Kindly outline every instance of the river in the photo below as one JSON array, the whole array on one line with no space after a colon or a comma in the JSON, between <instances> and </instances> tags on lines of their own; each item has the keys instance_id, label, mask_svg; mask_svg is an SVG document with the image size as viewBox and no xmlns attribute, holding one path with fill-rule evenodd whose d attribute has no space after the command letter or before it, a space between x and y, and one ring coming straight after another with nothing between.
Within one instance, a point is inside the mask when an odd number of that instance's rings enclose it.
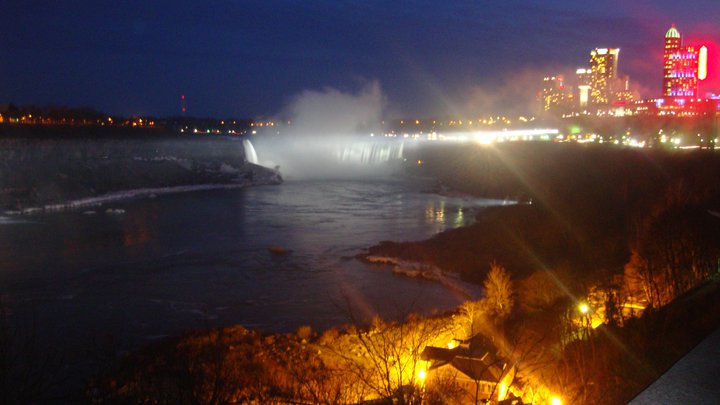
<instances>
[{"instance_id":1,"label":"river","mask_svg":"<svg viewBox=\"0 0 720 405\"><path fill-rule=\"evenodd\" d=\"M184 193L108 204L83 211L0 217L0 292L11 323L21 330L33 330L41 346L51 346L70 362L91 362L87 354L94 350L130 350L146 342L191 329L237 324L272 332L291 331L304 324L318 330L351 322L352 317L366 319L376 313L385 318L398 318L410 312L429 313L451 309L469 297L437 283L395 276L387 266L369 266L353 258L365 248L382 240L418 240L472 222L478 209L499 202L468 197L449 197L423 192L428 183L396 179L368 181L350 180L292 180L281 185ZM288 254L271 253L271 246L290 250ZM471 297L478 297L480 289L467 285Z\"/></svg>"}]
</instances>

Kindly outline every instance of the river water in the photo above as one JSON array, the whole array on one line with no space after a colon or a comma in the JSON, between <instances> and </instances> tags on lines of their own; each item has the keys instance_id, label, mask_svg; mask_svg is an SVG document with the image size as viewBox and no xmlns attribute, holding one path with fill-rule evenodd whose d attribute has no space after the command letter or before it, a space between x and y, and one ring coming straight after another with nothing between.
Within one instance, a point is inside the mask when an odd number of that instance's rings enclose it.
<instances>
[{"instance_id":1,"label":"river water","mask_svg":"<svg viewBox=\"0 0 720 405\"><path fill-rule=\"evenodd\" d=\"M22 329L33 329L41 342L50 342L69 359L82 359L89 350L111 342L115 349L126 350L161 337L191 329L237 324L277 332L291 331L304 324L317 330L350 322L351 316L362 319L377 314L389 319L412 312L429 313L451 309L469 297L431 281L406 278L392 274L388 266L372 266L359 262L353 256L380 240L420 240L442 231L471 223L478 209L499 202L467 197L448 197L422 192L427 183L404 180L359 181L355 180L297 180L277 186L261 186L242 189L194 192L109 204L79 212L66 212L27 216L0 216L0 291L10 319ZM269 250L272 246L291 250L289 254L274 254ZM466 286L471 297L480 295L478 287Z\"/></svg>"}]
</instances>

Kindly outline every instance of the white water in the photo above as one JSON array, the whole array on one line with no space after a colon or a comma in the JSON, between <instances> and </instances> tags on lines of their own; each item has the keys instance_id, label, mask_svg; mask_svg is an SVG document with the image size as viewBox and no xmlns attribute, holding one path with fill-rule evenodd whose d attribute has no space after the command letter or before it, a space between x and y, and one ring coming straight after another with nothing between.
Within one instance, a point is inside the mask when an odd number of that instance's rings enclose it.
<instances>
[{"instance_id":1,"label":"white water","mask_svg":"<svg viewBox=\"0 0 720 405\"><path fill-rule=\"evenodd\" d=\"M325 135L321 136L299 135L278 135L266 134L256 138L254 143L260 164L267 167L279 166L283 177L290 179L360 179L371 180L385 177L396 172L403 159L404 142L394 139L374 138L367 135Z\"/></svg>"},{"instance_id":2,"label":"white water","mask_svg":"<svg viewBox=\"0 0 720 405\"><path fill-rule=\"evenodd\" d=\"M250 140L244 138L243 143L243 149L244 147L246 161L253 164L259 164L258 161L258 157L255 149L253 145Z\"/></svg>"},{"instance_id":3,"label":"white water","mask_svg":"<svg viewBox=\"0 0 720 405\"><path fill-rule=\"evenodd\" d=\"M114 192L98 196L73 200L66 202L47 205L36 207L29 207L19 211L6 211L5 213L9 215L37 215L35 214L69 211L90 207L95 207L114 202L152 196L223 189L233 189L246 187L251 183L246 182L242 183L222 184L207 184L180 186L149 188L136 189ZM0 217L0 224L5 223L20 223L23 221L6 217Z\"/></svg>"},{"instance_id":4,"label":"white water","mask_svg":"<svg viewBox=\"0 0 720 405\"><path fill-rule=\"evenodd\" d=\"M404 144L402 141L398 142L379 142L371 140L358 140L353 142L339 143L336 147L337 158L339 162L362 164L369 165L390 163L394 161L400 161L403 157L402 153Z\"/></svg>"}]
</instances>

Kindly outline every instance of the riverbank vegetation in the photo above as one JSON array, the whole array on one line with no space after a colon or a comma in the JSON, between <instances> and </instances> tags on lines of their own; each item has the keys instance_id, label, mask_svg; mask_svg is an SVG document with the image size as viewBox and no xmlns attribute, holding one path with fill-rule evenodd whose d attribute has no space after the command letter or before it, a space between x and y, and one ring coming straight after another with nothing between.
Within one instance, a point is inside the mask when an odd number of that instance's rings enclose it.
<instances>
[{"instance_id":1,"label":"riverbank vegetation","mask_svg":"<svg viewBox=\"0 0 720 405\"><path fill-rule=\"evenodd\" d=\"M426 404L462 404L489 399L491 403L550 403L557 398L566 403L625 403L720 324L720 287L713 281L697 288L660 310L647 312L640 318L626 318L623 326L611 323L592 329L591 315L581 313L573 302L560 297L545 309L529 311L516 307L506 319L496 315L504 296L519 297L515 289L475 302L468 302L453 312L428 319L410 315L402 322L385 322L377 318L370 325L333 328L318 334L305 326L290 334L264 334L237 326L193 333L159 342L130 355L107 374L96 377L87 388L87 399L93 403L221 404L225 403ZM470 379L463 371L472 375L472 368L454 369L455 362L444 365L424 356L430 348L452 352L459 349L464 344L463 359L492 357L501 373ZM474 388L485 385L491 388L483 391ZM494 364L478 363L489 368Z\"/></svg>"},{"instance_id":2,"label":"riverbank vegetation","mask_svg":"<svg viewBox=\"0 0 720 405\"><path fill-rule=\"evenodd\" d=\"M497 267L496 279L487 279L487 285L498 284L497 289L481 301L467 303L456 311L438 316L425 318L410 314L400 322L386 322L378 318L365 325L356 324L315 333L307 325L290 334L264 334L237 326L194 333L164 340L130 355L113 371L92 381L87 391L88 399L94 403L193 403L212 404L235 403L321 403L329 404L376 403L418 404L423 403L463 403L472 395L444 373L436 375L430 373L430 363L422 357L426 347L441 346L481 338L480 332L496 312L507 315L512 302L509 279L504 269Z\"/></svg>"}]
</instances>

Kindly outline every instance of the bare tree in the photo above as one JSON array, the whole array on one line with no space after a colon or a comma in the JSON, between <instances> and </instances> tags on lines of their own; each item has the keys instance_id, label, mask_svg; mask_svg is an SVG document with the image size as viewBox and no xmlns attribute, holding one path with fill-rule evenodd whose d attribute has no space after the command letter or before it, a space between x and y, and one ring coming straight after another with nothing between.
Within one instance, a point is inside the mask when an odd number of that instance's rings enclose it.
<instances>
[{"instance_id":1,"label":"bare tree","mask_svg":"<svg viewBox=\"0 0 720 405\"><path fill-rule=\"evenodd\" d=\"M465 387L458 382L458 371L454 370L446 372L434 374L431 380L428 381L423 394L423 404L430 405L459 405L464 404L466 393Z\"/></svg>"},{"instance_id":2,"label":"bare tree","mask_svg":"<svg viewBox=\"0 0 720 405\"><path fill-rule=\"evenodd\" d=\"M462 329L462 339L468 339L479 333L484 322L485 316L485 312L482 301L466 301L460 306L459 310L460 320L461 318L460 326Z\"/></svg>"},{"instance_id":3,"label":"bare tree","mask_svg":"<svg viewBox=\"0 0 720 405\"><path fill-rule=\"evenodd\" d=\"M639 282L650 305L656 308L666 304L676 297L704 280L717 270L717 265L720 254L717 235L720 230L720 221L709 215L702 207L688 206L669 207L647 219L641 230L630 261L626 266L626 280Z\"/></svg>"},{"instance_id":4,"label":"bare tree","mask_svg":"<svg viewBox=\"0 0 720 405\"><path fill-rule=\"evenodd\" d=\"M287 399L293 399L295 403L329 404L344 404L360 402L365 396L365 388L355 375L347 369L342 361L332 354L331 349L337 341L332 341L325 344L302 345L299 349L288 352L286 356L286 362L282 367L287 374L284 383Z\"/></svg>"},{"instance_id":5,"label":"bare tree","mask_svg":"<svg viewBox=\"0 0 720 405\"><path fill-rule=\"evenodd\" d=\"M490 266L490 270L483 284L486 295L485 301L489 312L501 319L506 318L512 311L514 304L514 288L510 276L504 267L493 261Z\"/></svg>"},{"instance_id":6,"label":"bare tree","mask_svg":"<svg viewBox=\"0 0 720 405\"><path fill-rule=\"evenodd\" d=\"M356 376L374 397L389 399L398 404L419 404L422 399L423 380L418 374L421 369L420 356L423 349L439 337L450 330L451 326L444 319L423 319L411 314L406 321L387 323L377 317L367 330L356 329L353 338L357 352L337 352L345 361L347 369Z\"/></svg>"}]
</instances>

